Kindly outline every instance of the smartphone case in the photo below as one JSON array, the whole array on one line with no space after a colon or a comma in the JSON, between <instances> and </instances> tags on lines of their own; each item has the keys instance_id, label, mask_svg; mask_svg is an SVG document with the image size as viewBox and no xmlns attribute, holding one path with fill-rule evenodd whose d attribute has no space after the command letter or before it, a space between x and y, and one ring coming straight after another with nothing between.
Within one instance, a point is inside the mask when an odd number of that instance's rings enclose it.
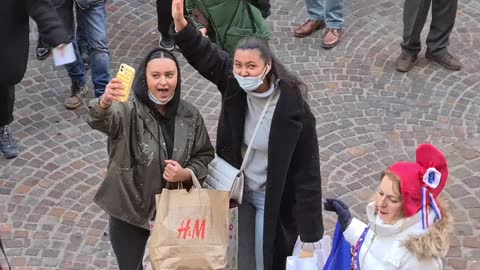
<instances>
[{"instance_id":1,"label":"smartphone case","mask_svg":"<svg viewBox=\"0 0 480 270\"><path fill-rule=\"evenodd\" d=\"M121 80L124 87L125 94L120 100L121 102L125 102L127 101L131 91L135 74L135 69L132 67L126 64L121 63L119 70L116 77Z\"/></svg>"}]
</instances>

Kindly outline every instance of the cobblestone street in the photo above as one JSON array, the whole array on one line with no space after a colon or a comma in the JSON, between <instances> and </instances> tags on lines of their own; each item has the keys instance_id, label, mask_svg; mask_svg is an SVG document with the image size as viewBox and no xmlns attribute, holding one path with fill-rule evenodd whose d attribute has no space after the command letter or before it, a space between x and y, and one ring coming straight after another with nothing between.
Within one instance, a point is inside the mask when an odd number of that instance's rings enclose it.
<instances>
[{"instance_id":1,"label":"cobblestone street","mask_svg":"<svg viewBox=\"0 0 480 270\"><path fill-rule=\"evenodd\" d=\"M374 1L368 0L345 1L346 32L337 48L329 50L322 49L321 31L303 39L295 38L292 32L307 18L304 1L272 0L272 14L268 19L273 31L271 44L281 61L303 78L309 87L311 108L316 116L324 197L340 198L350 205L354 216L366 221L365 206L378 184L381 171L397 160L415 160L415 148L424 141L433 143L446 154L449 163L450 175L443 197L449 200L454 213L455 223L451 238L451 247L444 261L445 269L480 270L480 0L460 0L456 24L451 36L450 52L459 57L465 67L461 71L451 72L425 59L423 50L418 65L407 74L395 71L395 59L400 53L403 1L387 0ZM11 127L20 150L18 158L7 160L0 156L0 235L14 270L47 269L118 269L109 240L107 215L91 201L104 176L107 163L106 137L88 126L85 121L86 106L70 112L64 108L63 100L69 93L70 82L63 67L55 68L51 57L43 61L36 60L34 52L37 34L33 23L27 74L17 87L14 120ZM136 66L149 50L158 45L158 37L155 2L143 0L108 0L108 32L112 75L116 73L121 62ZM198 107L205 119L211 138L215 139L216 124L220 110L220 97L215 87L203 78L181 56L183 97ZM337 216L325 212L326 233L331 234Z\"/></svg>"}]
</instances>

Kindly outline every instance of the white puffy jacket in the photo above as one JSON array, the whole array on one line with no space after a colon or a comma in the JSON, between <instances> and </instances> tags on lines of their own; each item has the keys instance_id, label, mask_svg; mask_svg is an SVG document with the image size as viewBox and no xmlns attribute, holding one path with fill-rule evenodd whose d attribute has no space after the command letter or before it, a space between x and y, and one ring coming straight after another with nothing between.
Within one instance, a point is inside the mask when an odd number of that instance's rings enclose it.
<instances>
[{"instance_id":1,"label":"white puffy jacket","mask_svg":"<svg viewBox=\"0 0 480 270\"><path fill-rule=\"evenodd\" d=\"M449 246L448 232L452 223L452 218L448 209L442 205L443 218L439 221L434 221L435 216L433 210L429 208L430 227L426 230L422 229L421 216L421 211L411 217L401 219L393 224L386 224L376 215L374 206L372 201L366 208L370 227L364 241L359 254L360 270L442 270L443 266L441 258L445 256L448 250ZM346 240L354 247L367 225L359 220L354 218L344 233Z\"/></svg>"}]
</instances>

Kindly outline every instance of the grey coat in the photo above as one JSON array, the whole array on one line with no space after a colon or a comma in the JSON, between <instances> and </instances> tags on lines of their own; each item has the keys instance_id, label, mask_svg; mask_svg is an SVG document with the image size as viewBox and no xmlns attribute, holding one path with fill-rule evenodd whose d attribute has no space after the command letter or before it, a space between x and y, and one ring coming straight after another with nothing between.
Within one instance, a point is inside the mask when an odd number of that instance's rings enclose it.
<instances>
[{"instance_id":1,"label":"grey coat","mask_svg":"<svg viewBox=\"0 0 480 270\"><path fill-rule=\"evenodd\" d=\"M148 228L148 221L153 216L155 209L155 202L154 195L160 192L166 186L162 176L165 165L164 160L168 158L164 139L158 123L150 108L138 100L136 96L127 103L114 102L106 111L99 107L97 99L91 102L87 121L90 126L108 135L108 148L109 160L105 179L100 186L94 198L95 202L111 216L136 226ZM211 143L202 117L197 109L187 102L180 100L175 117L174 143L172 159L176 160L183 168L187 167L193 170L197 177L202 180L207 176L207 164L213 159L214 149Z\"/></svg>"}]
</instances>

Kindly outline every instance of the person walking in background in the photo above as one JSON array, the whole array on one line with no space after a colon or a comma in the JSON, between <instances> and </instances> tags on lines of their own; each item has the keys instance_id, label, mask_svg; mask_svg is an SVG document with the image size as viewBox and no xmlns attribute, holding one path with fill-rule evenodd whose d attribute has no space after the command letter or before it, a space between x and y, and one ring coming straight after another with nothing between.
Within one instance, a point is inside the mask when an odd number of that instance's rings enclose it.
<instances>
[{"instance_id":1,"label":"person walking in background","mask_svg":"<svg viewBox=\"0 0 480 270\"><path fill-rule=\"evenodd\" d=\"M15 84L19 83L22 79L26 70L28 57L29 41L29 15L36 22L39 30L44 33L45 40L50 46L62 49L61 44L65 44L69 42L71 38L65 29L56 11L51 4L49 0L4 0L0 12L0 34L3 38L0 47L0 59L2 59L2 64L0 67L0 148L5 158L12 158L18 156L18 149L9 126L13 121L13 111L15 99Z\"/></svg>"},{"instance_id":2,"label":"person walking in background","mask_svg":"<svg viewBox=\"0 0 480 270\"><path fill-rule=\"evenodd\" d=\"M374 200L365 207L369 223L368 225L352 217L347 205L338 199L328 199L325 203L325 210L336 212L346 240L354 247L352 269L382 270L386 269L405 270L415 269L424 270L443 270L442 258L447 254L449 247L449 233L453 225L452 214L446 203L441 201L438 197L446 185L448 174L448 164L443 154L431 144L423 144L418 147L416 153L416 162L399 162L395 163L382 173L380 183Z\"/></svg>"},{"instance_id":3,"label":"person walking in background","mask_svg":"<svg viewBox=\"0 0 480 270\"><path fill-rule=\"evenodd\" d=\"M107 86L104 95L91 101L87 121L91 127L104 133L108 136L109 161L106 175L94 198L94 202L102 208L110 216L109 233L111 243L121 270L134 270L141 269L143 256L148 238L150 234L149 224L155 213L155 194L161 193L163 188L176 188L179 181L187 188L192 186L190 169L202 182L207 175L207 166L214 157L214 151L203 119L199 111L191 104L181 99L181 83L180 68L174 55L166 50L157 48L148 54L137 70L132 92L134 96L127 102L117 102L124 92L120 79L113 78Z\"/></svg>"},{"instance_id":4,"label":"person walking in background","mask_svg":"<svg viewBox=\"0 0 480 270\"><path fill-rule=\"evenodd\" d=\"M344 17L343 13L344 7L344 0L305 0L308 17L307 21L297 28L294 33L296 37L302 38L310 35L320 29L325 28L323 35L322 47L327 49L335 47L339 42L343 33L344 21Z\"/></svg>"},{"instance_id":5,"label":"person walking in background","mask_svg":"<svg viewBox=\"0 0 480 270\"><path fill-rule=\"evenodd\" d=\"M173 0L172 13L175 27L170 32L186 60L203 76L216 85L222 97L222 107L217 130L216 154L234 167L240 168L256 126L260 127L253 141L244 171L245 181L245 190L239 210L239 269L260 270L270 270L285 269L287 256L291 255L298 234L303 242L315 242L321 239L323 234L322 200L319 151L314 117L305 99L306 85L286 69L273 55L266 40L253 37L246 37L239 42L232 58L198 31L192 21L185 18L183 0ZM265 111L264 117L260 119L261 111Z\"/></svg>"},{"instance_id":6,"label":"person walking in background","mask_svg":"<svg viewBox=\"0 0 480 270\"><path fill-rule=\"evenodd\" d=\"M76 39L82 61L84 62L86 69L90 69L89 63L90 65L89 53L88 42L84 28L84 24L82 16L81 17L79 13L77 8L76 11L76 18L77 22L76 31ZM35 53L38 60L43 60L47 58L51 53L51 48L45 42L45 40L41 32L38 32L38 36L37 45Z\"/></svg>"},{"instance_id":7,"label":"person walking in background","mask_svg":"<svg viewBox=\"0 0 480 270\"><path fill-rule=\"evenodd\" d=\"M229 0L219 3L215 0L186 0L186 13L192 20L201 33L209 38L232 56L235 50L238 41L244 37L253 35L265 39L270 39L271 35L267 24L263 16L269 14L270 10L264 10L263 12L247 0ZM265 3L256 1L255 3L262 5L265 9L265 5L270 3Z\"/></svg>"},{"instance_id":8,"label":"person walking in background","mask_svg":"<svg viewBox=\"0 0 480 270\"><path fill-rule=\"evenodd\" d=\"M460 70L462 66L461 62L449 53L447 49L449 42L449 37L455 23L458 4L458 0L405 0L403 14L403 41L401 44L402 52L396 61L396 69L401 72L407 72L412 69L418 59L418 55L421 50L421 33L426 21L431 5L432 18L429 31L426 42L427 47L426 58L431 60L450 70Z\"/></svg>"},{"instance_id":9,"label":"person walking in background","mask_svg":"<svg viewBox=\"0 0 480 270\"><path fill-rule=\"evenodd\" d=\"M83 29L84 36L88 44L89 55L94 93L95 97L99 97L103 94L110 79L110 58L107 41L106 16L105 0L66 0L57 8L63 18L68 30L73 34L75 30L75 21L73 7L75 4L76 15L78 16L77 20ZM86 67L75 37L72 41L74 46L76 61L65 66L72 83L71 86L70 95L65 99L64 104L65 108L70 109L76 109L82 105L81 93L87 92L86 79Z\"/></svg>"}]
</instances>

